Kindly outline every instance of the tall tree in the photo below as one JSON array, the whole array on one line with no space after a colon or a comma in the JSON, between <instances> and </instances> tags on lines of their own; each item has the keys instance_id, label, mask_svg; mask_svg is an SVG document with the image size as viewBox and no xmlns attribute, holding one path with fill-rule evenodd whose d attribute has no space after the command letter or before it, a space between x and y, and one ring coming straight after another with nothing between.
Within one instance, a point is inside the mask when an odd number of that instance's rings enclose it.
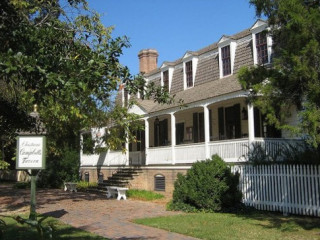
<instances>
[{"instance_id":1,"label":"tall tree","mask_svg":"<svg viewBox=\"0 0 320 240\"><path fill-rule=\"evenodd\" d=\"M112 120L119 123L129 130L130 121L136 118L136 116L128 114L125 108L114 111L112 99L120 84L126 82L130 92L134 93L146 85L142 77L130 75L129 69L118 62L123 48L130 47L127 37L111 37L112 27L106 27L101 23L99 14L89 9L86 0L68 0L64 1L56 0L2 0L0 4L0 122L0 133L3 145L14 141L15 132L19 129L27 129L31 126L28 115L32 110L33 104L37 103L41 118L47 128L49 143L49 153L56 154L67 145L75 149L79 148L79 131L84 128L89 128L93 126L104 126ZM164 98L163 91L151 86L150 95L162 102L167 102L169 98ZM125 140L126 136L109 138L109 141L121 142ZM107 146L114 146L110 142Z\"/></svg>"},{"instance_id":2,"label":"tall tree","mask_svg":"<svg viewBox=\"0 0 320 240\"><path fill-rule=\"evenodd\" d=\"M273 43L272 66L259 66L249 67L241 69L239 76L240 82L244 88L251 90L251 99L256 106L260 107L270 123L274 124L279 128L291 129L295 133L307 137L309 142L316 146L320 144L320 48L320 0L251 0L250 2L256 9L257 17L266 16L270 27L268 32L272 37ZM289 113L288 110L294 105L299 113L301 122L298 127L294 127L287 124L285 120Z\"/></svg>"}]
</instances>

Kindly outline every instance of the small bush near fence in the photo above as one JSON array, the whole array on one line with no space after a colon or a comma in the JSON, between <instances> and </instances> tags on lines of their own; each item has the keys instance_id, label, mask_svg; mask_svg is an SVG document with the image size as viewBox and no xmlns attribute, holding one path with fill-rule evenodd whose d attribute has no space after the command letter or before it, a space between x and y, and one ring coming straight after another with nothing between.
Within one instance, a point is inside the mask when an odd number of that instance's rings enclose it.
<instances>
[{"instance_id":1,"label":"small bush near fence","mask_svg":"<svg viewBox=\"0 0 320 240\"><path fill-rule=\"evenodd\" d=\"M195 163L185 176L180 174L179 173L178 178L175 183L175 188L173 194L173 201L168 205L168 209L173 210L181 210L191 212L200 210L209 211L220 211L234 206L240 202L242 196L238 189L239 177L233 174L227 164L218 156L214 155L211 160L209 159Z\"/></svg>"}]
</instances>

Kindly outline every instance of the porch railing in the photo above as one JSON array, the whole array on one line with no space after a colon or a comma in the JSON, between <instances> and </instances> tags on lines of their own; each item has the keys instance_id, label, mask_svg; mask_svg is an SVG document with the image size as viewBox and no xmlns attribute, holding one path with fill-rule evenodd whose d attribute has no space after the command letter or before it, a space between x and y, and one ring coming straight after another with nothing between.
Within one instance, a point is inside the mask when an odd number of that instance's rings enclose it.
<instances>
[{"instance_id":1,"label":"porch railing","mask_svg":"<svg viewBox=\"0 0 320 240\"><path fill-rule=\"evenodd\" d=\"M151 147L153 148L149 148L148 152L147 159L148 164L172 164L172 147Z\"/></svg>"},{"instance_id":2,"label":"porch railing","mask_svg":"<svg viewBox=\"0 0 320 240\"><path fill-rule=\"evenodd\" d=\"M200 160L206 159L206 147L205 143L196 143L190 144L177 145L172 148L172 146L158 147L152 147L147 150L147 155L142 152L129 152L129 162L127 162L126 155L119 151L90 155L81 154L81 166L93 166L102 165L106 166L119 165L124 165L128 164L133 165L143 165L147 163L148 165L175 164L190 164ZM249 149L249 141L246 137L242 139L236 139L210 142L208 145L209 157L215 154L217 154L223 159L228 162L236 162L246 160L245 156L247 156ZM262 146L266 153L272 156L277 156L279 161L280 151L285 151L286 149L303 147L301 140L289 139L268 139L256 138L253 144L257 146ZM172 159L174 155L175 160Z\"/></svg>"},{"instance_id":3,"label":"porch railing","mask_svg":"<svg viewBox=\"0 0 320 240\"><path fill-rule=\"evenodd\" d=\"M219 155L221 158L228 162L234 162L239 160L243 160L245 155L247 155L249 150L249 143L248 139L237 139L239 140L233 139L235 140L225 140L217 142L210 142L209 145L209 150L210 156L214 155L215 154Z\"/></svg>"},{"instance_id":4,"label":"porch railing","mask_svg":"<svg viewBox=\"0 0 320 240\"><path fill-rule=\"evenodd\" d=\"M282 159L278 157L281 156L285 151L296 150L300 148L304 148L305 146L301 140L297 139L280 139L264 138L266 139L260 138L256 138L254 144L256 146L260 146L265 150L266 154L274 158L277 158L277 160L282 160Z\"/></svg>"},{"instance_id":5,"label":"porch railing","mask_svg":"<svg viewBox=\"0 0 320 240\"><path fill-rule=\"evenodd\" d=\"M121 165L125 165L127 164L126 155L121 151L112 151L108 152L104 152L99 154L89 154L91 155L85 154L81 154L80 159L80 165L83 166L110 166L114 165L117 166Z\"/></svg>"},{"instance_id":6,"label":"porch railing","mask_svg":"<svg viewBox=\"0 0 320 240\"><path fill-rule=\"evenodd\" d=\"M199 160L203 160L206 158L205 155L205 146L202 142L201 144L197 144L179 145L175 146L175 153L176 161L174 161L178 164L186 164L195 162Z\"/></svg>"},{"instance_id":7,"label":"porch railing","mask_svg":"<svg viewBox=\"0 0 320 240\"><path fill-rule=\"evenodd\" d=\"M129 152L129 161L130 165L144 165L145 163L145 152L137 151L132 151L134 152Z\"/></svg>"}]
</instances>

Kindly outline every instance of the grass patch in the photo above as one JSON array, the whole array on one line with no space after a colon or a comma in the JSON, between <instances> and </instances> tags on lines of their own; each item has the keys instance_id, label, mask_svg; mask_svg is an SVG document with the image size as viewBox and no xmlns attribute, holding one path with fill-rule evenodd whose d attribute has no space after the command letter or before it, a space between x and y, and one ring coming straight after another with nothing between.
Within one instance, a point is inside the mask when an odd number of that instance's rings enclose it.
<instances>
[{"instance_id":1,"label":"grass patch","mask_svg":"<svg viewBox=\"0 0 320 240\"><path fill-rule=\"evenodd\" d=\"M91 188L97 188L98 184L99 183L93 182L79 181L81 182L77 182L77 190L84 191Z\"/></svg>"},{"instance_id":2,"label":"grass patch","mask_svg":"<svg viewBox=\"0 0 320 240\"><path fill-rule=\"evenodd\" d=\"M138 200L151 201L161 199L165 198L164 197L164 195L150 191L143 190L131 189L127 191L127 196L130 198Z\"/></svg>"},{"instance_id":3,"label":"grass patch","mask_svg":"<svg viewBox=\"0 0 320 240\"><path fill-rule=\"evenodd\" d=\"M223 240L228 240L232 239L239 240L253 240L257 239L261 240L278 239L297 239L301 240L320 239L320 219L318 218L291 216L285 217L281 214L265 212L252 212L254 213L242 214L220 213L192 213L173 216L144 219L140 219L133 221L136 223L142 224L153 227L164 229L168 231L175 232L202 239Z\"/></svg>"},{"instance_id":4,"label":"grass patch","mask_svg":"<svg viewBox=\"0 0 320 240\"><path fill-rule=\"evenodd\" d=\"M15 221L12 217L6 217L0 216L0 222L4 221L6 225L0 224L0 239L3 240L34 240L41 239L39 236L37 231L35 227L31 227L26 224L20 224ZM53 239L60 239L67 240L71 239L84 240L99 240L106 239L102 237L71 226L63 223L52 217L47 217L43 222L43 226L51 226L53 229ZM44 236L44 239L49 239L48 236ZM41 220L41 217L37 218Z\"/></svg>"}]
</instances>

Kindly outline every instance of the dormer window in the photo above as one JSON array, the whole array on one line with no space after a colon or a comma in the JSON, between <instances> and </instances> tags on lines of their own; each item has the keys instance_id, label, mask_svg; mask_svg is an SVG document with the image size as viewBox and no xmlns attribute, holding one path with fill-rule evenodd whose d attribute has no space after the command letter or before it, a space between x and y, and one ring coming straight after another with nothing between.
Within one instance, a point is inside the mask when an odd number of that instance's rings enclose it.
<instances>
[{"instance_id":1,"label":"dormer window","mask_svg":"<svg viewBox=\"0 0 320 240\"><path fill-rule=\"evenodd\" d=\"M195 83L196 74L198 61L198 57L197 53L196 53L189 51L183 56L183 86L184 90L194 87Z\"/></svg>"},{"instance_id":2,"label":"dormer window","mask_svg":"<svg viewBox=\"0 0 320 240\"><path fill-rule=\"evenodd\" d=\"M163 87L167 89L168 91L169 89L169 71L167 70L163 72Z\"/></svg>"},{"instance_id":3,"label":"dormer window","mask_svg":"<svg viewBox=\"0 0 320 240\"><path fill-rule=\"evenodd\" d=\"M252 33L253 52L254 60L254 64L258 64L260 65L267 64L271 62L272 42L271 36L268 35L266 31L268 27L267 22L264 21L259 19L255 23L250 30Z\"/></svg>"},{"instance_id":4,"label":"dormer window","mask_svg":"<svg viewBox=\"0 0 320 240\"><path fill-rule=\"evenodd\" d=\"M263 64L268 63L268 53L267 42L267 38L265 32L260 32L255 35L256 37L256 42L257 60L258 64Z\"/></svg>"},{"instance_id":5,"label":"dormer window","mask_svg":"<svg viewBox=\"0 0 320 240\"><path fill-rule=\"evenodd\" d=\"M226 36L222 36L218 43L219 51L219 68L220 78L222 78L233 74L234 63L235 57L236 47L237 45L236 40L230 37Z\"/></svg>"},{"instance_id":6,"label":"dormer window","mask_svg":"<svg viewBox=\"0 0 320 240\"><path fill-rule=\"evenodd\" d=\"M221 52L222 56L221 57L222 61L223 75L224 76L230 75L231 73L231 64L230 49L230 45L229 45L227 46L226 46L222 48L221 47Z\"/></svg>"},{"instance_id":7,"label":"dormer window","mask_svg":"<svg viewBox=\"0 0 320 240\"><path fill-rule=\"evenodd\" d=\"M186 62L186 82L187 88L192 87L193 87L193 76L192 61L188 61L190 62Z\"/></svg>"}]
</instances>

